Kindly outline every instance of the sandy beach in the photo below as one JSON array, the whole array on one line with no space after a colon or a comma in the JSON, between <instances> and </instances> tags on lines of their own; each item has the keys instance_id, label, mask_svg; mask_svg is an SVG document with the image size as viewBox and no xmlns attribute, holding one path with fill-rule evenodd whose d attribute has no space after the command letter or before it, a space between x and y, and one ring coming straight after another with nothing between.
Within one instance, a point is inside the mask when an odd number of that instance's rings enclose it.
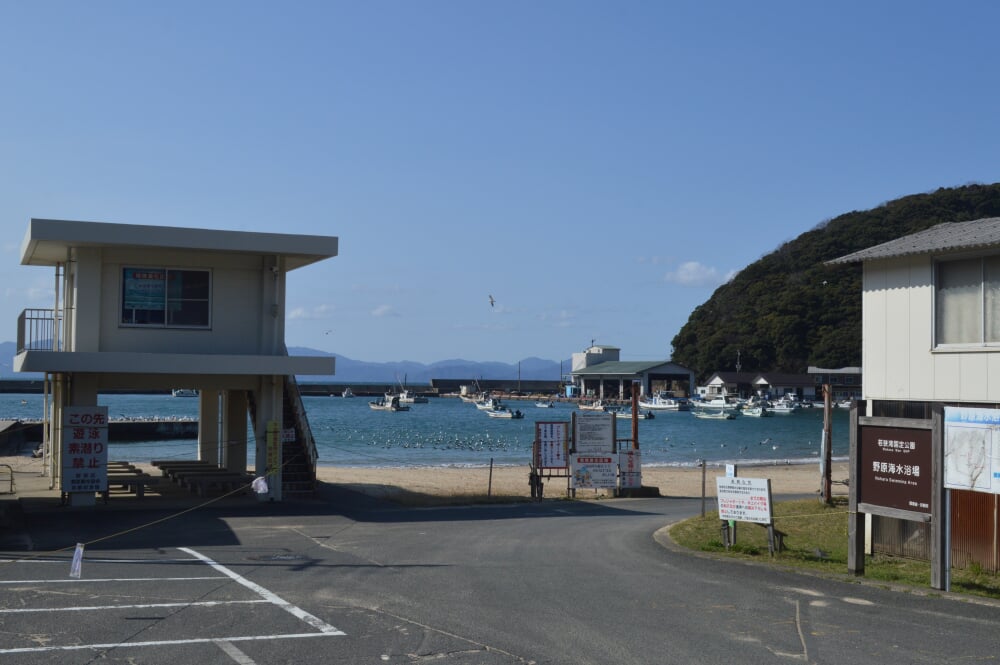
<instances>
[{"instance_id":1,"label":"sandy beach","mask_svg":"<svg viewBox=\"0 0 1000 665\"><path fill-rule=\"evenodd\" d=\"M319 468L317 476L321 481L347 486L370 495L403 500L419 500L420 495L427 497L484 497L488 494L494 497L531 498L527 467L495 467L492 472L487 468L353 468L329 466ZM747 466L740 468L739 475L750 478L767 478L771 480L773 495L819 493L820 477L818 464ZM667 467L643 467L643 486L658 488L661 495L676 497L701 497L702 488L702 469ZM848 467L846 461L832 464L833 495L847 495ZM566 497L566 478L544 479L544 497L549 498ZM715 477L725 475L725 468L709 466L705 471L706 496L715 496ZM578 490L577 498L589 498L602 494L591 490Z\"/></svg>"},{"instance_id":2,"label":"sandy beach","mask_svg":"<svg viewBox=\"0 0 1000 665\"><path fill-rule=\"evenodd\" d=\"M412 505L474 501L531 498L528 480L528 467L501 467L487 468L401 467L383 468L320 466L316 475L321 482L344 486L363 493ZM819 493L820 477L818 464L745 466L739 469L739 476L751 478L767 478L771 480L773 495ZM702 490L702 470L698 468L643 467L642 483L644 487L656 487L663 497L700 497ZM18 478L41 475L43 460L27 456L0 456L0 464L10 465ZM568 496L566 477L543 478L545 498L556 499ZM835 462L832 467L833 495L847 495L847 462ZM705 471L706 496L715 497L715 477L725 475L725 467L709 465ZM608 495L605 491L577 490L577 498L585 499ZM136 464L152 474L159 475L159 471L150 465Z\"/></svg>"}]
</instances>

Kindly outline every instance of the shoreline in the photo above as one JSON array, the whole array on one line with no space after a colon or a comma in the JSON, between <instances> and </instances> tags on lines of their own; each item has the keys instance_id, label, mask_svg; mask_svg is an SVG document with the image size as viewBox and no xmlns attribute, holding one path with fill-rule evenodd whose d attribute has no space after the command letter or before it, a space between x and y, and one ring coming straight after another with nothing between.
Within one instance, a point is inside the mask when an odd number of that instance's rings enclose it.
<instances>
[{"instance_id":1,"label":"shoreline","mask_svg":"<svg viewBox=\"0 0 1000 665\"><path fill-rule=\"evenodd\" d=\"M346 488L360 493L409 505L421 505L531 500L528 465L496 466L442 467L438 466L376 467L319 466L316 473L318 483ZM707 463L703 471L700 467L642 465L642 487L656 488L661 498L701 497L703 482L705 496L714 498L716 494L715 478L725 476L725 464ZM770 479L772 496L793 495L819 495L821 482L818 460L810 464L764 463L740 465L739 476ZM42 474L42 459L24 455L0 456L0 464L9 464L15 474ZM543 498L557 499L569 496L567 489L568 478L564 475L543 474ZM848 496L848 461L834 461L831 466L832 492L834 496ZM578 489L576 499L605 498L613 494L608 490ZM160 471L148 463L135 462L137 466L154 475Z\"/></svg>"},{"instance_id":2,"label":"shoreline","mask_svg":"<svg viewBox=\"0 0 1000 665\"><path fill-rule=\"evenodd\" d=\"M531 498L527 466L483 467L364 467L322 466L317 469L317 480L345 487L369 495L409 503L428 499L514 499ZM773 464L752 466L753 471L739 474L748 478L765 478L771 480L773 496L819 494L821 481L818 462L811 464ZM663 497L701 497L703 473L700 467L644 466L642 470L642 487L656 487ZM831 466L832 490L833 496L848 496L848 462L836 461ZM543 476L545 498L567 497L567 478ZM714 467L710 462L705 469L705 497L715 497L716 487L714 479L725 475L725 465ZM610 494L607 490L577 489L577 499Z\"/></svg>"}]
</instances>

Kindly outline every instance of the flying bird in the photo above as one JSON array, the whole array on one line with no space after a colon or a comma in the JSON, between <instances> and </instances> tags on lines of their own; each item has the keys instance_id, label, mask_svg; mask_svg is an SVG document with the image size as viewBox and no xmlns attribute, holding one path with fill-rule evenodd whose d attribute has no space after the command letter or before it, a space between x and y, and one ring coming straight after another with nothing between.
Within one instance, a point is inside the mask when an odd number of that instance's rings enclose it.
<instances>
[{"instance_id":1,"label":"flying bird","mask_svg":"<svg viewBox=\"0 0 1000 665\"><path fill-rule=\"evenodd\" d=\"M493 296L491 295L489 295L489 300L491 307L494 307L495 303L495 300Z\"/></svg>"}]
</instances>

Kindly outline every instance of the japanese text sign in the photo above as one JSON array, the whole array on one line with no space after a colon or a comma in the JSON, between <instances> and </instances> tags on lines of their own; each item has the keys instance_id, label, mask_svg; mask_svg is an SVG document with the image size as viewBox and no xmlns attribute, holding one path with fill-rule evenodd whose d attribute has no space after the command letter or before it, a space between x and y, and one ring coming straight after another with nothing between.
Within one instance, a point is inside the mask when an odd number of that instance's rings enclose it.
<instances>
[{"instance_id":1,"label":"japanese text sign","mask_svg":"<svg viewBox=\"0 0 1000 665\"><path fill-rule=\"evenodd\" d=\"M61 487L62 492L107 492L108 436L108 407L97 406L79 407L69 406L62 410Z\"/></svg>"},{"instance_id":2,"label":"japanese text sign","mask_svg":"<svg viewBox=\"0 0 1000 665\"><path fill-rule=\"evenodd\" d=\"M733 477L716 477L719 519L764 524L771 524L773 520L772 513L770 479L760 479Z\"/></svg>"}]
</instances>

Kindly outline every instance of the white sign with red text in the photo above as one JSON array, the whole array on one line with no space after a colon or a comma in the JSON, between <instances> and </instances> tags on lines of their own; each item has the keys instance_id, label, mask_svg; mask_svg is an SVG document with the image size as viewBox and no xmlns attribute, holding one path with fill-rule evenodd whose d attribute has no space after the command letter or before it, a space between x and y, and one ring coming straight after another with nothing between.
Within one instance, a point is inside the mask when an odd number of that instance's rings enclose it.
<instances>
[{"instance_id":1,"label":"white sign with red text","mask_svg":"<svg viewBox=\"0 0 1000 665\"><path fill-rule=\"evenodd\" d=\"M622 451L618 453L619 460L620 482L621 489L636 489L641 488L642 484L641 471L641 450L633 450Z\"/></svg>"},{"instance_id":2,"label":"white sign with red text","mask_svg":"<svg viewBox=\"0 0 1000 665\"><path fill-rule=\"evenodd\" d=\"M88 406L86 407L67 407L63 409L62 424L62 438L61 491L66 492L107 492L108 436L108 410L106 406Z\"/></svg>"},{"instance_id":3,"label":"white sign with red text","mask_svg":"<svg viewBox=\"0 0 1000 665\"><path fill-rule=\"evenodd\" d=\"M716 477L719 514L720 520L727 520L769 524L773 523L770 480L736 477Z\"/></svg>"},{"instance_id":4,"label":"white sign with red text","mask_svg":"<svg viewBox=\"0 0 1000 665\"><path fill-rule=\"evenodd\" d=\"M574 489L587 488L615 488L617 483L617 455L611 454L598 455L592 454L575 454L570 454L571 470L571 484Z\"/></svg>"}]
</instances>

